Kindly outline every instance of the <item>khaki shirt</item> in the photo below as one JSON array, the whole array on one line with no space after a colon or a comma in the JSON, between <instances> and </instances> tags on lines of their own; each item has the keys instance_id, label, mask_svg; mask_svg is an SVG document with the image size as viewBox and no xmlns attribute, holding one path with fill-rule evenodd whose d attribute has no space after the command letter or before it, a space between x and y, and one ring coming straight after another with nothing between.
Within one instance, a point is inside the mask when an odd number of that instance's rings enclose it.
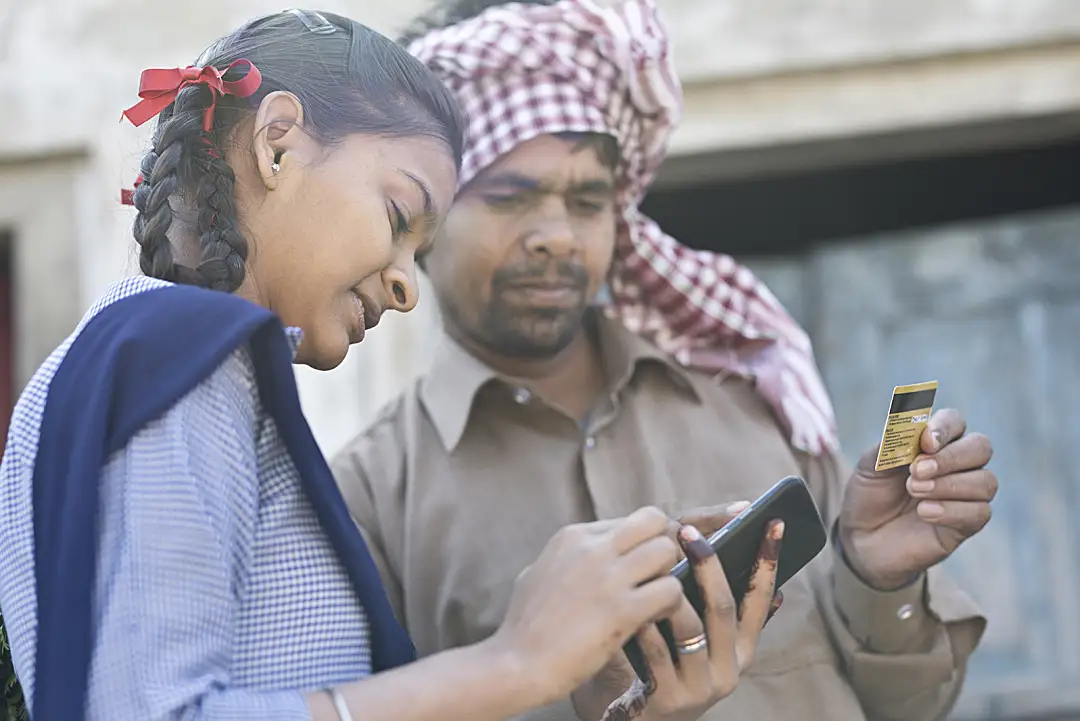
<instances>
[{"instance_id":1,"label":"khaki shirt","mask_svg":"<svg viewBox=\"0 0 1080 721\"><path fill-rule=\"evenodd\" d=\"M423 655L483 640L497 629L507 609L516 576L533 561L558 528L568 524L625 515L644 505L656 505L675 516L694 508L756 498L781 478L795 473L807 481L828 524L836 518L847 469L838 457L812 458L793 449L749 379L734 374L718 379L689 371L620 326L601 320L597 331L611 392L584 424L547 405L526 388L512 386L453 342L446 341L434 362L433 371L385 409L370 428L354 440L333 460L334 471L354 517L364 531L397 613ZM757 659L734 693L706 714L707 720L818 721L939 718L949 710L962 681L966 661L986 625L974 604L937 569L906 590L876 593L853 575L831 546L784 587L784 605L762 634ZM533 719L576 719L568 701L533 714Z\"/></svg>"}]
</instances>

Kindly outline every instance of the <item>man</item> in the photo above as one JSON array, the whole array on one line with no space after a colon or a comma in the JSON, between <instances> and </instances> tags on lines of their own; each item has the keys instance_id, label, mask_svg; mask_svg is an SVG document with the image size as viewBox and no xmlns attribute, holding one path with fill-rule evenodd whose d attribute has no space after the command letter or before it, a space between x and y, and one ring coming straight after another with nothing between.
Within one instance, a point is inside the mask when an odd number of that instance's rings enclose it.
<instances>
[{"instance_id":1,"label":"man","mask_svg":"<svg viewBox=\"0 0 1080 721\"><path fill-rule=\"evenodd\" d=\"M689 252L637 211L680 114L681 100L662 25L650 0L628 0L605 8L585 0L503 6L490 0L458 0L439 18L424 22L409 48L455 89L471 121L460 194L425 265L440 304L448 338L429 373L396 401L334 460L335 472L358 523L364 528L396 609L423 654L479 640L498 628L516 578L558 528L570 523L623 515L642 505L656 504L672 515L723 500L753 499L786 474L805 477L832 531L830 548L784 587L785 604L763 633L756 662L733 694L707 713L710 720L829 721L942 718L951 707L985 623L970 600L948 582L937 565L987 522L997 480L985 467L992 451L986 437L968 433L957 411L938 411L921 439L922 457L911 468L875 474L873 451L849 474L838 452L832 413L805 335L750 273L725 256ZM612 660L613 689L630 679L622 658ZM570 701L546 710L546 719L573 719ZM583 718L596 718L599 709L579 703Z\"/></svg>"}]
</instances>

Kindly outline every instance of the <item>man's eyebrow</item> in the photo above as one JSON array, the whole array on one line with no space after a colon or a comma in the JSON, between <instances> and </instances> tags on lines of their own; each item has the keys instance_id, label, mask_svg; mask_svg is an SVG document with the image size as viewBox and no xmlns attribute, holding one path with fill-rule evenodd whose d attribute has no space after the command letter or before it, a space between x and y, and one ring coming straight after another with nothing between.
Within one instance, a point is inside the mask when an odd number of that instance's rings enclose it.
<instances>
[{"instance_id":1,"label":"man's eyebrow","mask_svg":"<svg viewBox=\"0 0 1080 721\"><path fill-rule=\"evenodd\" d=\"M532 191L545 190L545 185L542 181L517 173L508 171L492 175L484 178L477 183L482 187L505 187L525 192ZM598 178L584 180L571 184L567 192L579 194L613 194L614 186L610 180Z\"/></svg>"},{"instance_id":2,"label":"man's eyebrow","mask_svg":"<svg viewBox=\"0 0 1080 721\"><path fill-rule=\"evenodd\" d=\"M421 194L423 201L423 221L429 224L437 222L439 215L438 209L435 203L433 194L425 181L409 171L402 169L398 170L411 181Z\"/></svg>"},{"instance_id":3,"label":"man's eyebrow","mask_svg":"<svg viewBox=\"0 0 1080 721\"><path fill-rule=\"evenodd\" d=\"M614 186L611 181L602 179L592 179L576 183L571 186L570 191L574 193L595 194L614 194Z\"/></svg>"},{"instance_id":4,"label":"man's eyebrow","mask_svg":"<svg viewBox=\"0 0 1080 721\"><path fill-rule=\"evenodd\" d=\"M487 187L497 186L508 187L522 191L531 191L539 189L542 185L540 181L518 173L510 171L500 172L483 178L476 184Z\"/></svg>"}]
</instances>

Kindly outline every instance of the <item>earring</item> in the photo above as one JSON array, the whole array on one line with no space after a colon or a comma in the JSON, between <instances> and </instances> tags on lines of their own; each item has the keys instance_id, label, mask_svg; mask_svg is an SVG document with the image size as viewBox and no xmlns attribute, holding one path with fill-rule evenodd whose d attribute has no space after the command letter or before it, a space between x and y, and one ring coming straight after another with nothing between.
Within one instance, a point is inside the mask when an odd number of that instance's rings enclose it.
<instances>
[{"instance_id":1,"label":"earring","mask_svg":"<svg viewBox=\"0 0 1080 721\"><path fill-rule=\"evenodd\" d=\"M271 167L272 172L276 174L280 171L280 165L277 163L273 163Z\"/></svg>"}]
</instances>

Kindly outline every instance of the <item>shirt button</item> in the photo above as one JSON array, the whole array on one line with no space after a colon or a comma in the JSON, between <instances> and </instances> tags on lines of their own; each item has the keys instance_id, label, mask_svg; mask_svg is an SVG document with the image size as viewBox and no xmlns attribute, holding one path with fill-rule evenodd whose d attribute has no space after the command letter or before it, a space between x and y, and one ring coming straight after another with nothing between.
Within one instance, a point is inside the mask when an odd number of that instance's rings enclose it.
<instances>
[{"instance_id":1,"label":"shirt button","mask_svg":"<svg viewBox=\"0 0 1080 721\"><path fill-rule=\"evenodd\" d=\"M586 437L584 444L587 450L592 450L596 445L596 441L595 437L590 435L591 436Z\"/></svg>"},{"instance_id":2,"label":"shirt button","mask_svg":"<svg viewBox=\"0 0 1080 721\"><path fill-rule=\"evenodd\" d=\"M915 611L914 607L910 604L904 604L896 612L898 618L903 621L909 620L914 615Z\"/></svg>"},{"instance_id":3,"label":"shirt button","mask_svg":"<svg viewBox=\"0 0 1080 721\"><path fill-rule=\"evenodd\" d=\"M532 397L531 393L527 388L514 388L513 397L516 402L523 405L529 403Z\"/></svg>"}]
</instances>

